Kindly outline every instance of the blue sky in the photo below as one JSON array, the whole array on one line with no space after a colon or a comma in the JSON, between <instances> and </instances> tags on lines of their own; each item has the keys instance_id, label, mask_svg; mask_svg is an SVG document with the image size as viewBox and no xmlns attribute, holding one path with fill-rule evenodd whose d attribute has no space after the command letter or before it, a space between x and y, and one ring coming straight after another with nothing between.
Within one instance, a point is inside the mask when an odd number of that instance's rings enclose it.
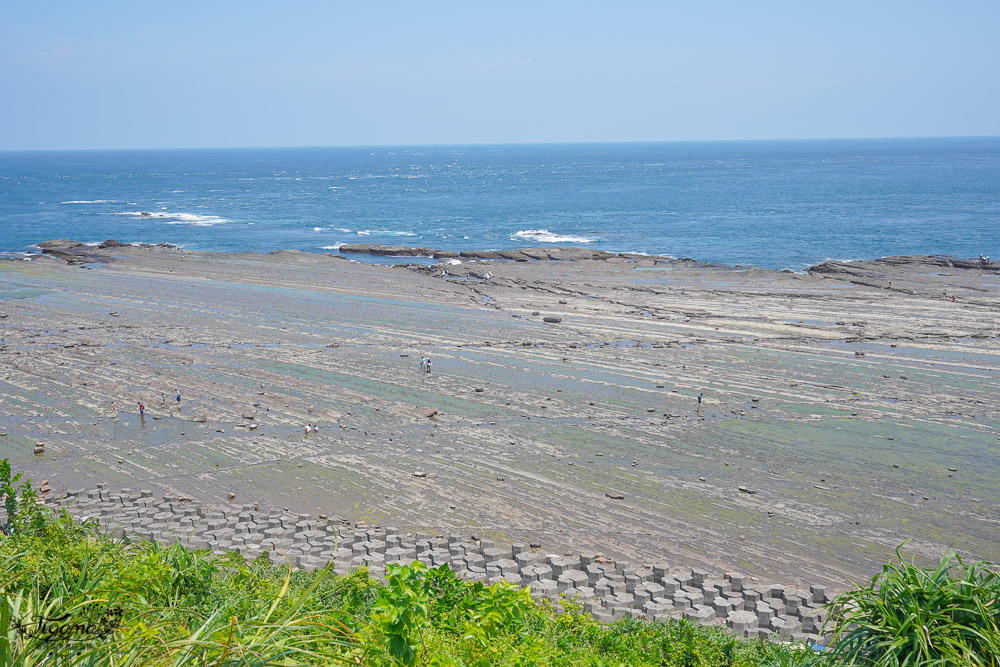
<instances>
[{"instance_id":1,"label":"blue sky","mask_svg":"<svg viewBox=\"0 0 1000 667\"><path fill-rule=\"evenodd\" d=\"M4 0L0 5L0 149L373 145L480 143L983 135L1000 135L1000 1L940 2L543 2L184 2L35 2Z\"/></svg>"}]
</instances>

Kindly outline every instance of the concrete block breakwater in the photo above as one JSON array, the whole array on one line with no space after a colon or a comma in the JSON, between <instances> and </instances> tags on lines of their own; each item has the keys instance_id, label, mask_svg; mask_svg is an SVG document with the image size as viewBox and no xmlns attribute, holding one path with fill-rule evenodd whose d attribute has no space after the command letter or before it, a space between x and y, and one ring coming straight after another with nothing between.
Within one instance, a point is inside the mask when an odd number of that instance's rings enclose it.
<instances>
[{"instance_id":1,"label":"concrete block breakwater","mask_svg":"<svg viewBox=\"0 0 1000 667\"><path fill-rule=\"evenodd\" d=\"M287 562L298 568L315 569L331 564L334 571L341 574L364 564L374 575L384 575L386 564L420 561L430 566L448 565L463 578L491 583L504 580L518 586L529 586L533 596L558 602L563 595L578 600L598 621L611 622L627 615L656 619L687 617L699 623L720 625L743 637L807 641L821 641L820 630L828 613L822 606L829 601L826 586L814 585L807 589L757 584L738 572L714 576L702 570L678 570L665 564L641 565L607 559L598 554L561 555L545 554L527 544L499 545L488 539L424 533L406 533L396 528L355 526L328 517L263 510L254 504L214 506L170 493L157 498L152 491L125 489L116 492L101 486L88 490L72 490L46 503L55 510L65 509L78 520L95 520L116 536L129 535L163 544L179 543L195 549L209 549L221 554L234 550L250 560L266 552L273 565Z\"/></svg>"}]
</instances>

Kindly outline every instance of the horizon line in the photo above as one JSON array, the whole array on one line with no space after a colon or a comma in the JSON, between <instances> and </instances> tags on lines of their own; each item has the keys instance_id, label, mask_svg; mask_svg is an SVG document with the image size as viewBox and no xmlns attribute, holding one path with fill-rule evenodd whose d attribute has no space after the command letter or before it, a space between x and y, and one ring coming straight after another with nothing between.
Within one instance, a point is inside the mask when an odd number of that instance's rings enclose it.
<instances>
[{"instance_id":1,"label":"horizon line","mask_svg":"<svg viewBox=\"0 0 1000 667\"><path fill-rule=\"evenodd\" d=\"M394 144L289 145L241 146L196 146L154 147L74 148L24 148L0 149L0 153L84 152L113 151L181 151L210 150L249 150L383 148L432 148L510 146L567 146L590 145L726 143L804 142L819 141L909 140L942 139L1000 139L999 135L941 135L895 136L827 137L802 137L739 139L678 139L656 140L633 140L502 142L436 143Z\"/></svg>"}]
</instances>

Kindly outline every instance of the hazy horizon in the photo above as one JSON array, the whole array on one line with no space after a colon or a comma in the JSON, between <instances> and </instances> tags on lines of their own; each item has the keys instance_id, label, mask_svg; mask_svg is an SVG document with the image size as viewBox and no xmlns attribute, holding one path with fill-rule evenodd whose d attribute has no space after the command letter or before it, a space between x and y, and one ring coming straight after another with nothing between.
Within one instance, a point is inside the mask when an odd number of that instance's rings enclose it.
<instances>
[{"instance_id":1,"label":"hazy horizon","mask_svg":"<svg viewBox=\"0 0 1000 667\"><path fill-rule=\"evenodd\" d=\"M0 149L0 153L129 151L193 151L234 150L329 149L370 148L374 149L395 148L407 149L420 148L466 148L500 146L574 146L597 145L634 144L761 143L804 142L903 141L945 140L964 139L971 140L1000 138L999 135L957 135L834 137L797 137L709 139L659 140L555 141L468 143L414 144L363 144L317 145L203 146L142 146L107 148L98 147L23 149Z\"/></svg>"}]
</instances>

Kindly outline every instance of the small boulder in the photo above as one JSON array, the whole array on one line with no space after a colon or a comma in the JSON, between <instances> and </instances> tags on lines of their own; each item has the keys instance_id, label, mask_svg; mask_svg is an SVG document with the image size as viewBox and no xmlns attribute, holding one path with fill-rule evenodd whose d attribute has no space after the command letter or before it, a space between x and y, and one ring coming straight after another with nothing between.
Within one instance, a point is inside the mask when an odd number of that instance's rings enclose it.
<instances>
[{"instance_id":1,"label":"small boulder","mask_svg":"<svg viewBox=\"0 0 1000 667\"><path fill-rule=\"evenodd\" d=\"M605 493L605 496L610 499L617 500L624 500L624 494L620 492L616 491L610 491Z\"/></svg>"},{"instance_id":2,"label":"small boulder","mask_svg":"<svg viewBox=\"0 0 1000 667\"><path fill-rule=\"evenodd\" d=\"M545 316L547 317L543 317L543 322L548 323L557 324L561 322L561 318L557 317L549 316Z\"/></svg>"}]
</instances>

